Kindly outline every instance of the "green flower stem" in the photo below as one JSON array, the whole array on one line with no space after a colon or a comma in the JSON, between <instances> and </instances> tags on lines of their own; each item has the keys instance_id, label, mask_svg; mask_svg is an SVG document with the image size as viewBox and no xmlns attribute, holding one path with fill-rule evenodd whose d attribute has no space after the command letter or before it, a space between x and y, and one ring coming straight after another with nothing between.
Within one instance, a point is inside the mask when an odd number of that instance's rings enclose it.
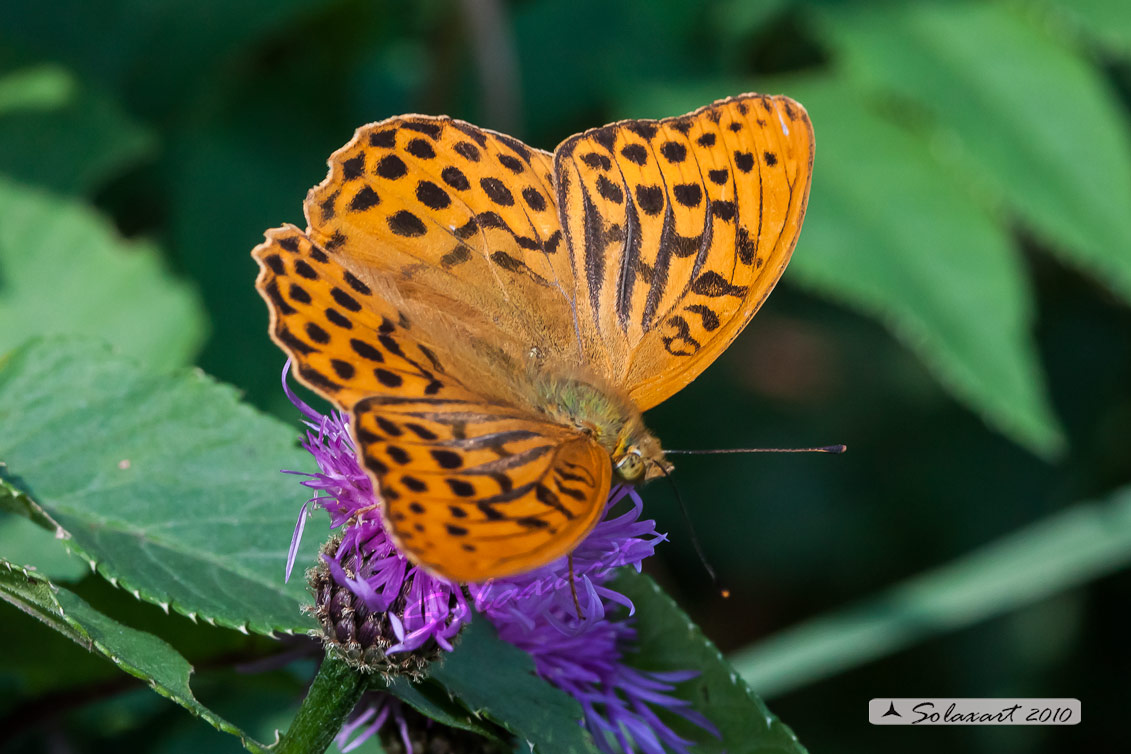
<instances>
[{"instance_id":1,"label":"green flower stem","mask_svg":"<svg viewBox=\"0 0 1131 754\"><path fill-rule=\"evenodd\" d=\"M279 754L314 754L324 752L340 729L368 684L368 677L352 668L332 652L328 652L325 656L313 683L294 720L273 751Z\"/></svg>"}]
</instances>

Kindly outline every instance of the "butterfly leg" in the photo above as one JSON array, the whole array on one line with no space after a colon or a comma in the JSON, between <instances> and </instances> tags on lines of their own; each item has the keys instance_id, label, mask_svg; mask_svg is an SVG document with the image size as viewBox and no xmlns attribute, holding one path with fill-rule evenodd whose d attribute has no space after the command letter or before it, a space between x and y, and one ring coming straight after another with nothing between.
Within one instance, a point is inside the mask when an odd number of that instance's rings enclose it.
<instances>
[{"instance_id":1,"label":"butterfly leg","mask_svg":"<svg viewBox=\"0 0 1131 754\"><path fill-rule=\"evenodd\" d=\"M584 620L576 588L572 552L567 557L570 587L573 602L577 616L579 620Z\"/></svg>"}]
</instances>

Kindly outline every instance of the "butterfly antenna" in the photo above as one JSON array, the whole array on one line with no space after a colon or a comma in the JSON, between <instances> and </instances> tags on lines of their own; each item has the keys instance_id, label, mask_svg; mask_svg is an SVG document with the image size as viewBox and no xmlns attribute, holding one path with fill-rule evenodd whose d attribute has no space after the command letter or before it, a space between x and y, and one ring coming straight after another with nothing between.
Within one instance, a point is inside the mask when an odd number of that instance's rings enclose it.
<instances>
[{"instance_id":1,"label":"butterfly antenna","mask_svg":"<svg viewBox=\"0 0 1131 754\"><path fill-rule=\"evenodd\" d=\"M727 454L762 453L817 453L840 454L846 452L847 448L844 444L804 448L750 448L728 449L682 450L664 450L665 455L679 454L690 455Z\"/></svg>"},{"instance_id":2,"label":"butterfly antenna","mask_svg":"<svg viewBox=\"0 0 1131 754\"><path fill-rule=\"evenodd\" d=\"M667 470L661 463L653 462L670 484L678 503L694 549L702 565L708 574L721 597L730 598L730 590L723 585L718 577L716 572L707 559L693 527L686 504L680 494L677 486Z\"/></svg>"}]
</instances>

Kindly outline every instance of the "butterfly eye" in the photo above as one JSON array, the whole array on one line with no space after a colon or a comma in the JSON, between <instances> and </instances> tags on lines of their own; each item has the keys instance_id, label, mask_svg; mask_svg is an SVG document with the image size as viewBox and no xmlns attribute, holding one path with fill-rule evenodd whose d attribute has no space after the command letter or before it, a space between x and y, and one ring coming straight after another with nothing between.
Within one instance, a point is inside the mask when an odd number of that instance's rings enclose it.
<instances>
[{"instance_id":1,"label":"butterfly eye","mask_svg":"<svg viewBox=\"0 0 1131 754\"><path fill-rule=\"evenodd\" d=\"M629 450L616 461L615 467L619 476L626 481L631 482L638 480L642 477L644 470L644 462L638 449L633 448Z\"/></svg>"}]
</instances>

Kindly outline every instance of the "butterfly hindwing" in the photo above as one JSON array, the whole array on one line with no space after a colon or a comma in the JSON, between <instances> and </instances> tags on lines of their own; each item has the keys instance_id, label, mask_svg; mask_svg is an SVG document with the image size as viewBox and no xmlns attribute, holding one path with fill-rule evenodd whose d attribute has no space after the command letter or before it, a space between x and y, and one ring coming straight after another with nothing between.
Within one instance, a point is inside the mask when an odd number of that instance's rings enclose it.
<instances>
[{"instance_id":1,"label":"butterfly hindwing","mask_svg":"<svg viewBox=\"0 0 1131 754\"><path fill-rule=\"evenodd\" d=\"M588 131L565 141L555 152L556 187L562 220L581 290L577 299L578 315L599 331L609 380L623 387L642 411L655 405L688 384L729 345L760 306L782 273L798 237L808 196L813 156L813 130L803 107L785 97L745 95L716 103L685 116L657 121L627 121Z\"/></svg>"},{"instance_id":2,"label":"butterfly hindwing","mask_svg":"<svg viewBox=\"0 0 1131 754\"><path fill-rule=\"evenodd\" d=\"M611 466L607 453L591 439L572 430L521 415L509 408L480 401L374 396L355 406L355 431L365 466L375 474L380 486L387 529L416 562L441 575L464 583L529 571L571 551L599 519L610 487Z\"/></svg>"}]
</instances>

